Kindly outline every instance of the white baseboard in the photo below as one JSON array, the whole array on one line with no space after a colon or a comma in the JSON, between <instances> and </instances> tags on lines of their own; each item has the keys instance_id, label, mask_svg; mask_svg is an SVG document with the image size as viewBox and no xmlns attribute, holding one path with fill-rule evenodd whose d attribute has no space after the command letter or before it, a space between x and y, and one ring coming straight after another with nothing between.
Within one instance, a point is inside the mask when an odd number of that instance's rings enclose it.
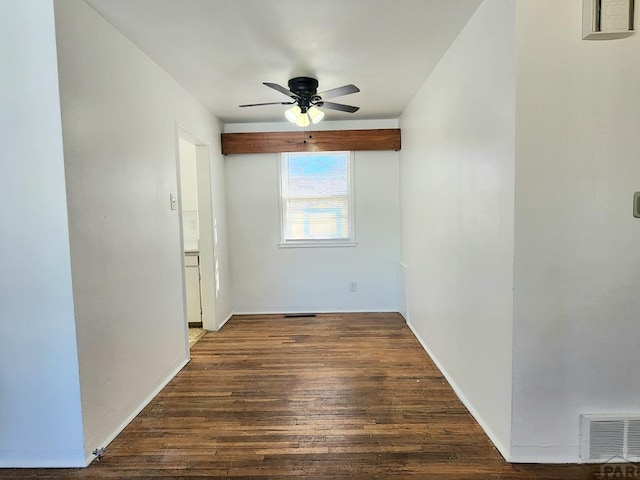
<instances>
[{"instance_id":1,"label":"white baseboard","mask_svg":"<svg viewBox=\"0 0 640 480\"><path fill-rule=\"evenodd\" d=\"M477 422L506 461L511 462L510 448L502 443L489 427L480 414L466 397L462 391L440 362L415 329L408 321L407 324L415 336L447 381L461 401Z\"/></svg>"},{"instance_id":2,"label":"white baseboard","mask_svg":"<svg viewBox=\"0 0 640 480\"><path fill-rule=\"evenodd\" d=\"M510 462L515 463L531 463L554 464L570 464L583 463L579 455L579 445L571 446L511 446Z\"/></svg>"},{"instance_id":3,"label":"white baseboard","mask_svg":"<svg viewBox=\"0 0 640 480\"><path fill-rule=\"evenodd\" d=\"M347 310L325 309L299 309L291 310L283 309L285 310L263 311L238 311L233 313L233 315L277 315L300 314L334 314L367 313L398 313L397 309L361 309Z\"/></svg>"},{"instance_id":4,"label":"white baseboard","mask_svg":"<svg viewBox=\"0 0 640 480\"><path fill-rule=\"evenodd\" d=\"M235 313L230 313L222 323L218 326L217 327L215 331L219 331L231 318L234 314Z\"/></svg>"},{"instance_id":5,"label":"white baseboard","mask_svg":"<svg viewBox=\"0 0 640 480\"><path fill-rule=\"evenodd\" d=\"M88 466L95 458L92 452L98 448L104 448L108 446L124 429L158 394L182 369L189 362L188 358L179 362L179 363L140 404L112 433L105 437L104 441L98 442L98 446L87 447L87 451L85 453L85 460L86 464L83 466Z\"/></svg>"}]
</instances>

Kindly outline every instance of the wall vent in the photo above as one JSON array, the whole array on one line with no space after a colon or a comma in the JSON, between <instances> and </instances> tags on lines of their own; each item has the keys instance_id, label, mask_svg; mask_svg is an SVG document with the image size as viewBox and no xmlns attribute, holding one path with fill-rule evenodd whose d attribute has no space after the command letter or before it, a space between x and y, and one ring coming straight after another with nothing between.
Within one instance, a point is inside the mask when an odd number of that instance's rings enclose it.
<instances>
[{"instance_id":1,"label":"wall vent","mask_svg":"<svg viewBox=\"0 0 640 480\"><path fill-rule=\"evenodd\" d=\"M587 414L581 415L580 430L580 441L581 457L584 462L589 463L620 462L640 462L640 415L602 414Z\"/></svg>"}]
</instances>

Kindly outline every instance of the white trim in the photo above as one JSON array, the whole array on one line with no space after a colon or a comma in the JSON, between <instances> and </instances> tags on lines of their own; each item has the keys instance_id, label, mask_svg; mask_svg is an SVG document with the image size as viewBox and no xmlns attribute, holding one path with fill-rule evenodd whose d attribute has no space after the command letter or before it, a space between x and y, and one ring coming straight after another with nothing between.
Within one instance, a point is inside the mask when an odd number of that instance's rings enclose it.
<instances>
[{"instance_id":1,"label":"white trim","mask_svg":"<svg viewBox=\"0 0 640 480\"><path fill-rule=\"evenodd\" d=\"M324 248L331 247L329 248L338 247L356 247L358 244L358 242L339 240L305 240L301 241L291 241L278 243L278 248Z\"/></svg>"},{"instance_id":2,"label":"white trim","mask_svg":"<svg viewBox=\"0 0 640 480\"><path fill-rule=\"evenodd\" d=\"M283 154L280 152L277 156L278 189L278 218L280 230L280 243L284 243L285 229L284 222L284 210L283 187L284 186L283 179L284 172L283 165L284 161Z\"/></svg>"},{"instance_id":3,"label":"white trim","mask_svg":"<svg viewBox=\"0 0 640 480\"><path fill-rule=\"evenodd\" d=\"M349 240L357 245L356 228L356 190L355 186L356 168L356 157L354 151L348 151L348 161L349 163L347 172L349 185L348 205L349 211Z\"/></svg>"},{"instance_id":4,"label":"white trim","mask_svg":"<svg viewBox=\"0 0 640 480\"><path fill-rule=\"evenodd\" d=\"M339 315L339 314L362 313L398 313L396 309L355 309L351 310L323 309L318 309L300 308L302 309L286 310L281 309L270 311L244 311L234 312L233 315L279 315L302 314L334 314Z\"/></svg>"},{"instance_id":5,"label":"white trim","mask_svg":"<svg viewBox=\"0 0 640 480\"><path fill-rule=\"evenodd\" d=\"M226 318L221 324L217 326L216 330L213 330L217 332L218 331L229 321L234 314L235 313L230 313Z\"/></svg>"},{"instance_id":6,"label":"white trim","mask_svg":"<svg viewBox=\"0 0 640 480\"><path fill-rule=\"evenodd\" d=\"M530 463L553 464L578 464L583 463L579 456L579 445L571 446L512 446L510 452L510 462L515 463Z\"/></svg>"},{"instance_id":7,"label":"white trim","mask_svg":"<svg viewBox=\"0 0 640 480\"><path fill-rule=\"evenodd\" d=\"M95 446L87 447L87 452L85 452L85 466L89 466L95 457L91 452L98 448L106 448L124 429L160 392L184 367L190 360L189 357L179 363L177 367L173 369L169 375L164 379L118 427L101 442L95 442L99 445Z\"/></svg>"},{"instance_id":8,"label":"white trim","mask_svg":"<svg viewBox=\"0 0 640 480\"><path fill-rule=\"evenodd\" d=\"M507 462L511 462L510 447L502 443L484 420L478 411L474 407L464 394L462 390L444 368L443 366L412 325L407 321L408 326L429 356L443 375L460 400L471 414L497 449Z\"/></svg>"},{"instance_id":9,"label":"white trim","mask_svg":"<svg viewBox=\"0 0 640 480\"><path fill-rule=\"evenodd\" d=\"M207 238L209 242L201 242L199 247L201 263L203 255L209 258L213 264L211 269L201 268L200 273L213 287L213 294L207 289L201 289L202 305L202 311L201 320L205 328L213 324L215 325L219 286L216 280L215 263L217 256L217 248L214 229L217 223L215 215L213 192L212 148L211 144L177 121L175 121L176 139L175 138L177 192L179 200L179 206L178 210L180 237L180 250L184 252L184 243L181 178L180 139L192 144L196 150L196 160L197 170L207 170L206 175L197 174L199 184L206 183L209 195L204 199L198 195L199 214L208 213L209 215L200 222L201 238ZM185 323L185 350L189 357L188 321L184 253L182 255L183 308Z\"/></svg>"}]
</instances>

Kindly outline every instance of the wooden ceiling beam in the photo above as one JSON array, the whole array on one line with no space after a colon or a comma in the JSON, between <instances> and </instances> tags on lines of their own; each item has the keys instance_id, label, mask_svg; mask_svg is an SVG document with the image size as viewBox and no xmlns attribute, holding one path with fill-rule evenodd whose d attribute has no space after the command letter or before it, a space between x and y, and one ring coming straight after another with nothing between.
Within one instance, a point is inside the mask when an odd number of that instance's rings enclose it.
<instances>
[{"instance_id":1,"label":"wooden ceiling beam","mask_svg":"<svg viewBox=\"0 0 640 480\"><path fill-rule=\"evenodd\" d=\"M366 130L339 130L304 132L267 132L245 133L222 133L221 147L223 155L238 154L297 152L380 150L392 150L399 151L401 147L401 129L368 129Z\"/></svg>"}]
</instances>

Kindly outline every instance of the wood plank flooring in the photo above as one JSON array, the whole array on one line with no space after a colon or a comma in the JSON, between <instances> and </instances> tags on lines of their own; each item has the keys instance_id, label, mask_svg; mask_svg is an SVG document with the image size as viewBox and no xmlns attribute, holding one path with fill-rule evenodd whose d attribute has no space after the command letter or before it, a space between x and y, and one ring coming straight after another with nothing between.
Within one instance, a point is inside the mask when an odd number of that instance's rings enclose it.
<instances>
[{"instance_id":1,"label":"wood plank flooring","mask_svg":"<svg viewBox=\"0 0 640 480\"><path fill-rule=\"evenodd\" d=\"M386 478L459 479L525 479L564 480L597 478L598 466L555 466L511 465L505 462L446 382L398 314L368 314L320 315L316 318L285 319L280 316L235 316L217 333L209 333L191 349L192 361L108 447L104 458L85 469L0 470L0 479L55 479L248 478L363 479Z\"/></svg>"}]
</instances>

